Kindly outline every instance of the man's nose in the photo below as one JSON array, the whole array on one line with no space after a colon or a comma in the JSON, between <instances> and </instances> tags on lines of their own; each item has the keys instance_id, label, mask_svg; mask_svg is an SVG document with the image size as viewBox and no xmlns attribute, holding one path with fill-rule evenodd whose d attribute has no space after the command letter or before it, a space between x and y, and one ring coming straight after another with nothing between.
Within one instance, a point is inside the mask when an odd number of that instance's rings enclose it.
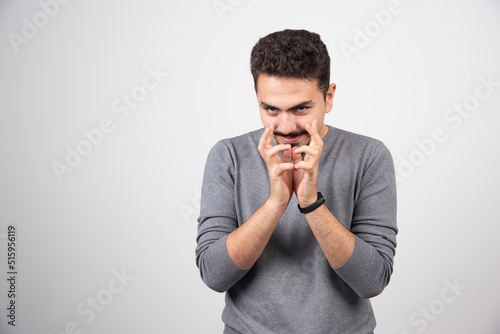
<instances>
[{"instance_id":1,"label":"man's nose","mask_svg":"<svg viewBox=\"0 0 500 334\"><path fill-rule=\"evenodd\" d=\"M282 112L280 115L281 119L280 120L280 131L284 134L288 134L296 130L296 126L295 119L293 113L287 112Z\"/></svg>"}]
</instances>

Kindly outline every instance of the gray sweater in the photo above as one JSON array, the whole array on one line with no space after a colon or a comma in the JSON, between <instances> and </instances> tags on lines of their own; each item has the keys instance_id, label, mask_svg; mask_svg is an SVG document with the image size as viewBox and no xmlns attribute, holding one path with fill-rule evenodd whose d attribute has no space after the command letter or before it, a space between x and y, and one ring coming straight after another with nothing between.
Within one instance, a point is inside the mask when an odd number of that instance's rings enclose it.
<instances>
[{"instance_id":1,"label":"gray sweater","mask_svg":"<svg viewBox=\"0 0 500 334\"><path fill-rule=\"evenodd\" d=\"M329 126L319 166L318 189L326 199L326 206L344 226L355 235L356 242L353 254L341 268L331 267L318 244L305 218L297 209L297 197L293 194L287 209L277 225L265 249L253 267L247 270L240 269L229 257L226 246L226 237L249 218L268 198L270 190L267 168L257 149L262 129L240 136L218 142L209 153L204 174L197 240L196 259L203 281L213 290L225 293L226 304L222 317L225 324L224 333L251 333L256 334L279 333L319 333L356 334L373 333L376 323L369 298L378 295L388 283L393 270L393 258L395 254L397 228L396 221L396 190L393 160L387 148L380 141Z\"/></svg>"}]
</instances>

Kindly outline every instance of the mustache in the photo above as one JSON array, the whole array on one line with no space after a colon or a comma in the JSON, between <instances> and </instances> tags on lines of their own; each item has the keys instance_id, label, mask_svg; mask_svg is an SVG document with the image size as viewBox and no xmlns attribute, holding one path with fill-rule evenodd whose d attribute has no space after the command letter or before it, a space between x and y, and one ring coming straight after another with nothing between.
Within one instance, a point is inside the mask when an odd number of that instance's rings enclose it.
<instances>
[{"instance_id":1,"label":"mustache","mask_svg":"<svg viewBox=\"0 0 500 334\"><path fill-rule=\"evenodd\" d=\"M296 137L303 135L307 135L309 133L305 130L301 130L303 131L298 131L287 133L289 134L285 134L283 133L278 131L274 131L273 133L275 136L279 136L287 138L291 138Z\"/></svg>"}]
</instances>

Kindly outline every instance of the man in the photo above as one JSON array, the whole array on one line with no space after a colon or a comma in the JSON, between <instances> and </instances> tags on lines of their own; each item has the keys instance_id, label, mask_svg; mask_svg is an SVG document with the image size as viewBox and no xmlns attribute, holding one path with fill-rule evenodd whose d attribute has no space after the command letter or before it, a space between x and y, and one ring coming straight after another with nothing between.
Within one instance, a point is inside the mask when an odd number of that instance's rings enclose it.
<instances>
[{"instance_id":1,"label":"man","mask_svg":"<svg viewBox=\"0 0 500 334\"><path fill-rule=\"evenodd\" d=\"M225 293L226 304L222 317L225 324L224 333L357 333L373 333L376 324L369 298L379 294L388 283L391 275L396 244L396 192L394 166L390 153L380 141L326 125L323 117L331 110L336 84L330 84L330 60L326 47L317 34L302 30L283 30L261 38L251 52L251 66L263 129L218 142L209 153L204 173L196 252L196 259L203 281L212 289Z\"/></svg>"}]
</instances>

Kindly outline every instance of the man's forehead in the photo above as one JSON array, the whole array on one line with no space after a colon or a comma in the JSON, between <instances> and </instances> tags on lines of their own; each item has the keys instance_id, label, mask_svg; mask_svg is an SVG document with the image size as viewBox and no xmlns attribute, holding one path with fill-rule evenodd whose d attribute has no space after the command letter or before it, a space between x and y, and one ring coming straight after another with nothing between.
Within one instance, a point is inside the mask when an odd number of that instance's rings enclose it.
<instances>
[{"instance_id":1,"label":"man's forehead","mask_svg":"<svg viewBox=\"0 0 500 334\"><path fill-rule=\"evenodd\" d=\"M309 101L313 101L322 97L322 93L319 89L315 80L311 80L294 78L283 78L267 76L263 75L259 77L257 84L257 95L259 103L265 103L276 107L287 108Z\"/></svg>"},{"instance_id":2,"label":"man's forehead","mask_svg":"<svg viewBox=\"0 0 500 334\"><path fill-rule=\"evenodd\" d=\"M265 87L266 89L270 90L270 89L278 91L283 90L287 90L300 88L320 91L317 79L310 79L290 77L285 77L275 76L264 74L260 74L257 80L257 88Z\"/></svg>"}]
</instances>

